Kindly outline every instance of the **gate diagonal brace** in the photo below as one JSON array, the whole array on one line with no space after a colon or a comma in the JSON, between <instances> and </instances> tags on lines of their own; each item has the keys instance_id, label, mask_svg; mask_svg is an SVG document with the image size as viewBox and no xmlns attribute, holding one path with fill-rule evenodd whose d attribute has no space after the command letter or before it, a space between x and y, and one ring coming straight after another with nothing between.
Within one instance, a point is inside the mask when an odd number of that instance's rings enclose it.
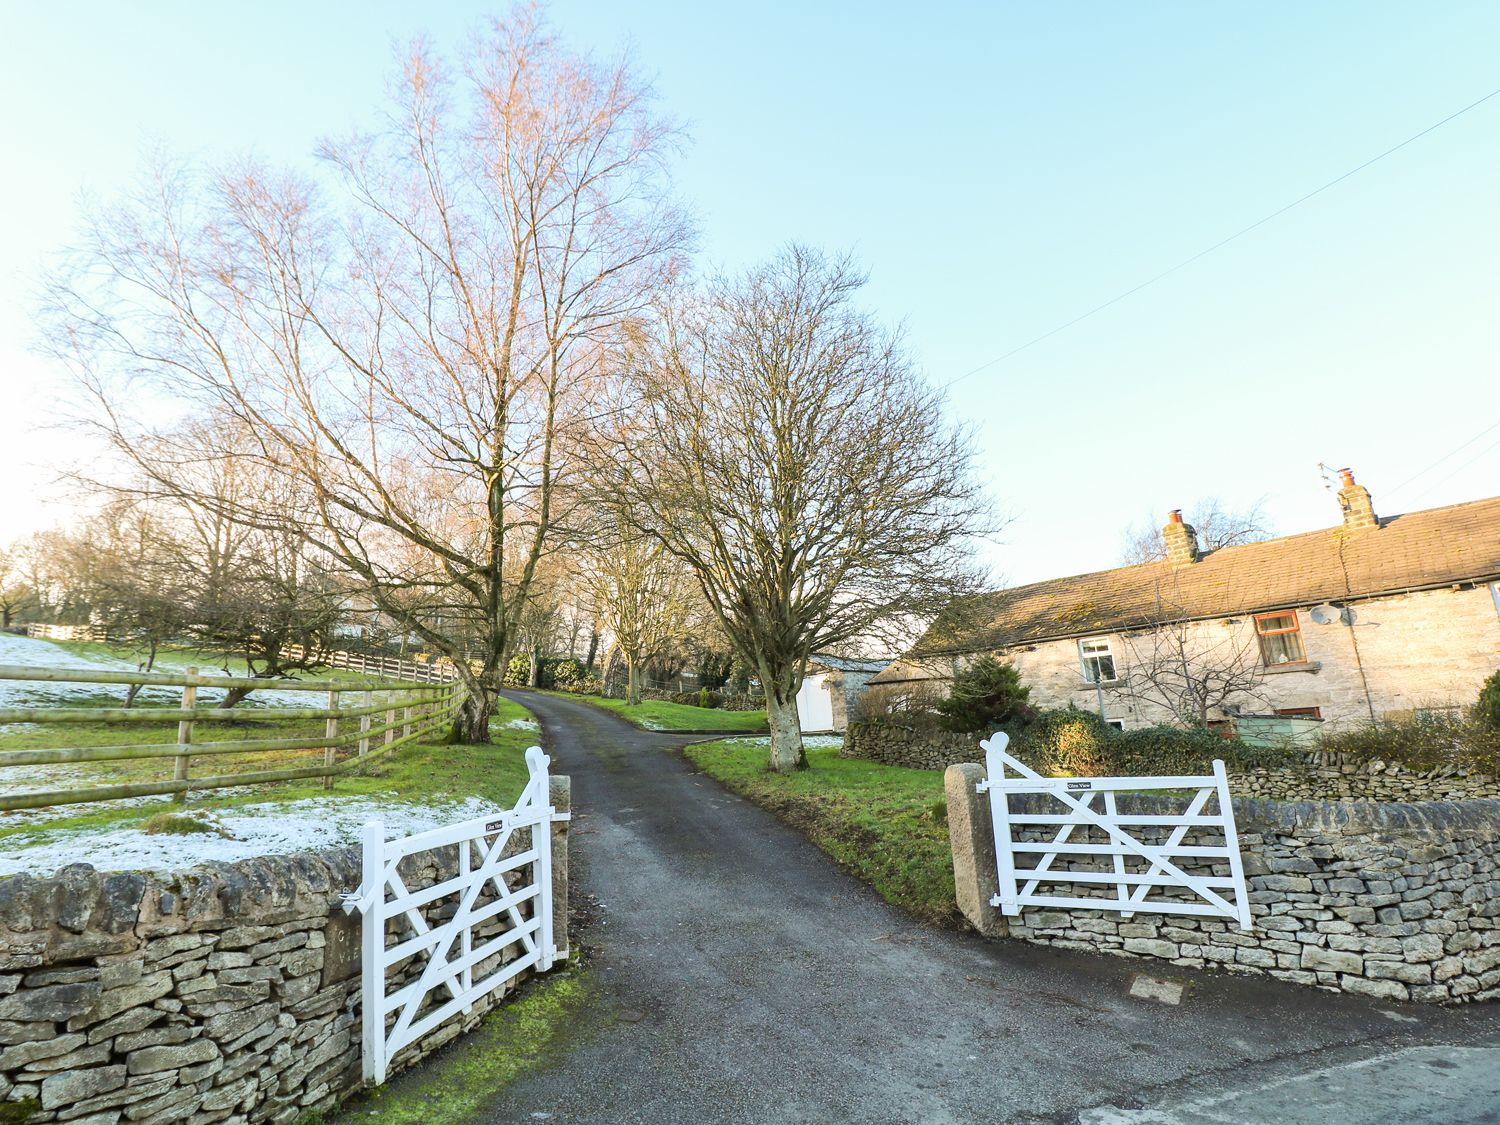
<instances>
[{"instance_id":1,"label":"gate diagonal brace","mask_svg":"<svg viewBox=\"0 0 1500 1125\"><path fill-rule=\"evenodd\" d=\"M1213 774L1205 777L1048 778L1006 753L1009 737L999 731L983 742L989 775L976 784L976 793L990 793L999 892L990 901L1007 915L1017 915L1024 905L1120 911L1127 918L1138 912L1225 915L1247 930L1251 925L1247 890L1224 764L1216 759ZM1121 790L1198 789L1186 812L1152 818L1150 822L1174 826L1165 845L1149 845L1121 828L1113 806L1114 793ZM1113 855L1119 896L1115 899L1036 894L1042 881L1067 883L1069 872L1053 872L1053 861L1063 853ZM1018 845L1013 839L1009 792L1045 793L1070 811L1023 822L1059 825L1050 843ZM1189 856L1209 853L1181 845L1191 825L1205 821L1224 832L1223 854L1230 864L1230 878L1190 874L1175 863L1180 849ZM1074 827L1093 827L1107 834L1109 845L1069 845ZM1199 900L1196 904L1148 898L1152 888L1175 886L1191 891ZM1031 869L1016 869L1016 849L1041 854ZM1150 865L1144 873L1125 871L1121 862L1127 856L1135 856ZM1218 797L1219 815L1206 818L1200 812L1210 795ZM1233 890L1234 903L1217 893L1210 884L1214 881ZM1074 882L1101 882L1094 869L1085 869ZM1094 797L1102 793L1106 799L1105 812L1090 807ZM1007 766L1021 775L1014 779L1007 777Z\"/></svg>"},{"instance_id":2,"label":"gate diagonal brace","mask_svg":"<svg viewBox=\"0 0 1500 1125\"><path fill-rule=\"evenodd\" d=\"M362 1068L367 1084L384 1083L392 1060L407 1045L422 1040L440 1025L466 1011L531 968L548 971L558 959L553 930L553 857L551 825L572 820L549 803L548 757L536 746L525 752L530 778L515 805L509 810L387 841L381 822L365 824L361 885L340 896L345 914L363 914L361 949ZM456 845L460 848L458 874L414 891L408 889L397 868L403 858ZM455 912L438 926L422 915L423 905L456 895ZM389 970L410 958L423 962L419 971L398 988L391 988ZM415 936L388 945L387 923L404 916ZM531 845L508 858L503 853L519 830L530 830ZM500 963L476 981L474 969L497 958ZM505 880L529 869L526 884L510 887ZM479 929L503 917L503 927L496 933ZM479 899L488 893L495 897L481 905Z\"/></svg>"}]
</instances>

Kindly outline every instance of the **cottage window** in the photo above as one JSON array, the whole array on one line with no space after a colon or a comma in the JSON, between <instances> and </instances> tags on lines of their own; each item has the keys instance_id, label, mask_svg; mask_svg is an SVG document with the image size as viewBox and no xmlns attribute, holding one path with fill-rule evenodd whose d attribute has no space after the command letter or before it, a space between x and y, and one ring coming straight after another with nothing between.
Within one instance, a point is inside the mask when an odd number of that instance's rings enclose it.
<instances>
[{"instance_id":1,"label":"cottage window","mask_svg":"<svg viewBox=\"0 0 1500 1125\"><path fill-rule=\"evenodd\" d=\"M1266 667L1305 662L1306 656L1301 637L1299 623L1295 611L1257 615L1255 620L1263 661Z\"/></svg>"},{"instance_id":2,"label":"cottage window","mask_svg":"<svg viewBox=\"0 0 1500 1125\"><path fill-rule=\"evenodd\" d=\"M1092 638L1079 640L1079 650L1083 674L1085 682L1092 684L1113 682L1116 678L1115 664L1109 640L1105 638Z\"/></svg>"},{"instance_id":3,"label":"cottage window","mask_svg":"<svg viewBox=\"0 0 1500 1125\"><path fill-rule=\"evenodd\" d=\"M1490 583L1490 591L1496 608L1497 614L1500 614L1500 582Z\"/></svg>"}]
</instances>

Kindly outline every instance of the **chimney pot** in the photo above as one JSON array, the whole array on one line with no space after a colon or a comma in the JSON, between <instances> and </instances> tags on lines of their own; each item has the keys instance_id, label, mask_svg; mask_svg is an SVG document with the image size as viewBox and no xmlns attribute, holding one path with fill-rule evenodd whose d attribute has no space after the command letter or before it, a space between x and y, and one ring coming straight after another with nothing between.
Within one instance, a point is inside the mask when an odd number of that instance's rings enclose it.
<instances>
[{"instance_id":1,"label":"chimney pot","mask_svg":"<svg viewBox=\"0 0 1500 1125\"><path fill-rule=\"evenodd\" d=\"M1179 508L1171 511L1169 515L1170 522L1176 524L1182 524L1183 522L1181 511Z\"/></svg>"},{"instance_id":2,"label":"chimney pot","mask_svg":"<svg viewBox=\"0 0 1500 1125\"><path fill-rule=\"evenodd\" d=\"M1347 488L1355 486L1355 480L1351 469L1346 467L1339 470L1339 473L1343 487Z\"/></svg>"}]
</instances>

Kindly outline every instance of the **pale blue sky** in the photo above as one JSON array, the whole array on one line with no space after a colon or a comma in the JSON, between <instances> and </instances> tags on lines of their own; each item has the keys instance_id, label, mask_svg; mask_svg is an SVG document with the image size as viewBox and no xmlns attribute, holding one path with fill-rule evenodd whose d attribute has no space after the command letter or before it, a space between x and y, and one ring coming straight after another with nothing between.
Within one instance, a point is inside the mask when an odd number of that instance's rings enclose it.
<instances>
[{"instance_id":1,"label":"pale blue sky","mask_svg":"<svg viewBox=\"0 0 1500 1125\"><path fill-rule=\"evenodd\" d=\"M885 319L905 322L913 352L934 381L946 382L1083 312L1365 161L1500 86L1500 4L1131 3L740 5L574 2L554 4L551 17L575 45L609 52L627 42L693 140L675 170L680 193L700 212L704 264L738 267L793 239L853 250L872 273L866 300ZM1500 101L1498 97L1203 261L953 388L954 412L978 426L983 470L1012 521L994 561L1013 582L1104 567L1117 561L1122 527L1212 493L1238 504L1262 498L1282 532L1332 524L1338 515L1316 463L1351 464L1386 513L1500 493L1500 426L1399 491L1396 487L1500 420ZM424 29L440 44L456 44L493 5L447 3L35 4L6 3L0 232L1 541L52 519L45 487L58 436L37 430L61 373L26 351L33 311L31 280L44 253L68 241L81 188L107 196L135 172L148 142L210 158L251 149L273 160L305 161L317 137L368 121L390 71L393 47Z\"/></svg>"}]
</instances>

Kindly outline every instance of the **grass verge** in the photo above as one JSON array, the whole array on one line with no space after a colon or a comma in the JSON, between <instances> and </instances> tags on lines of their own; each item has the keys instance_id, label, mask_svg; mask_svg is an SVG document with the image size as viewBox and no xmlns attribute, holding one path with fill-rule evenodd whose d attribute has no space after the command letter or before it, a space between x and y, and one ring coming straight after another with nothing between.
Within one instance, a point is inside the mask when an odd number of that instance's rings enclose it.
<instances>
[{"instance_id":1,"label":"grass verge","mask_svg":"<svg viewBox=\"0 0 1500 1125\"><path fill-rule=\"evenodd\" d=\"M885 899L927 921L950 926L958 925L942 772L900 768L840 756L835 748L811 746L806 750L810 768L783 776L767 770L765 744L737 738L689 745L682 752L701 770L800 830L849 871L871 884Z\"/></svg>"},{"instance_id":2,"label":"grass verge","mask_svg":"<svg viewBox=\"0 0 1500 1125\"><path fill-rule=\"evenodd\" d=\"M765 711L730 711L693 706L658 700L644 700L636 705L627 705L624 700L598 696L557 692L541 692L549 695L581 702L615 713L642 729L667 732L761 732L767 729Z\"/></svg>"},{"instance_id":3,"label":"grass verge","mask_svg":"<svg viewBox=\"0 0 1500 1125\"><path fill-rule=\"evenodd\" d=\"M577 1040L592 988L586 969L570 968L529 982L471 1031L412 1069L397 1075L388 1083L351 1098L331 1120L338 1122L369 1122L373 1125L414 1125L431 1122L458 1123L475 1119L491 1099L521 1075L544 1064L556 1050Z\"/></svg>"}]
</instances>

